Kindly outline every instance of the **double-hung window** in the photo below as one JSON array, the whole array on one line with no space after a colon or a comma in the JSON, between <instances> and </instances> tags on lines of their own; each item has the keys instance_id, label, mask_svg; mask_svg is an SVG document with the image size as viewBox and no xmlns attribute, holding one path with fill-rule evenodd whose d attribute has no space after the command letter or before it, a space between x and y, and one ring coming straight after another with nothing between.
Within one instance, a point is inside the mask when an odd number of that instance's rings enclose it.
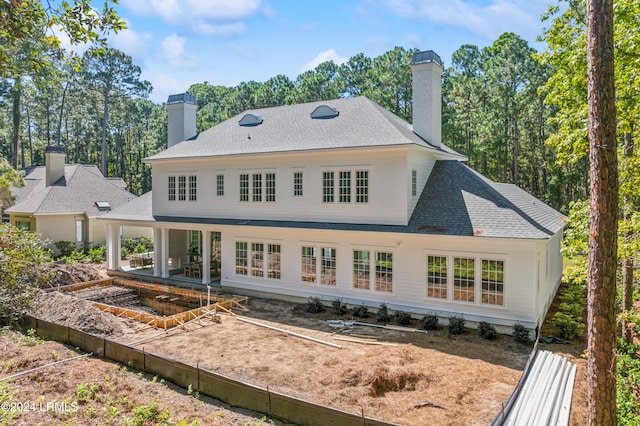
<instances>
[{"instance_id":1,"label":"double-hung window","mask_svg":"<svg viewBox=\"0 0 640 426\"><path fill-rule=\"evenodd\" d=\"M293 195L297 197L299 196L303 196L303 172L294 172L293 179L294 184L294 188Z\"/></svg>"},{"instance_id":2,"label":"double-hung window","mask_svg":"<svg viewBox=\"0 0 640 426\"><path fill-rule=\"evenodd\" d=\"M276 202L276 173L265 173L265 202Z\"/></svg>"},{"instance_id":3,"label":"double-hung window","mask_svg":"<svg viewBox=\"0 0 640 426\"><path fill-rule=\"evenodd\" d=\"M351 203L351 171L339 171L339 203Z\"/></svg>"},{"instance_id":4,"label":"double-hung window","mask_svg":"<svg viewBox=\"0 0 640 426\"><path fill-rule=\"evenodd\" d=\"M171 201L175 201L176 199L176 176L168 176L168 200Z\"/></svg>"},{"instance_id":5,"label":"double-hung window","mask_svg":"<svg viewBox=\"0 0 640 426\"><path fill-rule=\"evenodd\" d=\"M240 174L239 179L239 189L240 201L243 202L248 202L249 200L249 175L247 174Z\"/></svg>"},{"instance_id":6,"label":"double-hung window","mask_svg":"<svg viewBox=\"0 0 640 426\"><path fill-rule=\"evenodd\" d=\"M334 171L324 171L323 174L323 203L334 203Z\"/></svg>"},{"instance_id":7,"label":"double-hung window","mask_svg":"<svg viewBox=\"0 0 640 426\"><path fill-rule=\"evenodd\" d=\"M219 196L224 196L224 175L219 173L216 177L216 195Z\"/></svg>"}]
</instances>

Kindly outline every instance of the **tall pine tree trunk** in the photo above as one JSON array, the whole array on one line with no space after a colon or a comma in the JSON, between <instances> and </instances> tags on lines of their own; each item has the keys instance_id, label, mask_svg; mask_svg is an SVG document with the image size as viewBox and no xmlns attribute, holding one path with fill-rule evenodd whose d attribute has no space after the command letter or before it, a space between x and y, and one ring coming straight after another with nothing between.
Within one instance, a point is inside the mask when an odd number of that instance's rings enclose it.
<instances>
[{"instance_id":1,"label":"tall pine tree trunk","mask_svg":"<svg viewBox=\"0 0 640 426\"><path fill-rule=\"evenodd\" d=\"M629 256L625 256L622 267L622 293L623 300L622 309L625 311L630 311L633 304L633 282L634 278L633 273L633 258ZM632 158L634 151L634 144L631 130L625 133L625 157ZM629 215L634 209L633 201L626 196L623 205L623 213L625 221L629 219ZM622 325L622 333L623 337L627 343L631 344L633 340L633 335L632 330L627 327L627 323L623 320ZM625 238L629 240L633 238L633 231L630 230L626 232Z\"/></svg>"},{"instance_id":2,"label":"tall pine tree trunk","mask_svg":"<svg viewBox=\"0 0 640 426\"><path fill-rule=\"evenodd\" d=\"M101 170L105 178L108 176L107 163L107 130L108 110L109 92L107 91L104 95L103 115L102 124L102 129L101 152Z\"/></svg>"},{"instance_id":3,"label":"tall pine tree trunk","mask_svg":"<svg viewBox=\"0 0 640 426\"><path fill-rule=\"evenodd\" d=\"M13 124L12 145L11 164L14 169L18 169L18 149L19 137L20 117L21 85L21 79L19 76L14 79L14 84L12 90L12 120Z\"/></svg>"},{"instance_id":4,"label":"tall pine tree trunk","mask_svg":"<svg viewBox=\"0 0 640 426\"><path fill-rule=\"evenodd\" d=\"M618 171L616 147L616 122L613 51L613 0L587 0L586 39L587 43L588 122L590 170L590 228L588 264L588 358L587 381L587 424L592 425L612 426L616 424L616 363L615 359L616 343L616 299L617 232L618 198Z\"/></svg>"}]
</instances>

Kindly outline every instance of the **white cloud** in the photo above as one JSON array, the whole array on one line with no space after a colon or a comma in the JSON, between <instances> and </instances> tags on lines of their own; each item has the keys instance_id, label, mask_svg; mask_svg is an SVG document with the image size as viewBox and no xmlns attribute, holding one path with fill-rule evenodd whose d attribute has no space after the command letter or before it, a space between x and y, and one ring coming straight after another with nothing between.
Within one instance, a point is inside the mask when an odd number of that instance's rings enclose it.
<instances>
[{"instance_id":1,"label":"white cloud","mask_svg":"<svg viewBox=\"0 0 640 426\"><path fill-rule=\"evenodd\" d=\"M315 68L320 64L327 61L332 61L338 65L340 65L348 61L348 58L339 56L336 52L332 47L331 49L321 52L313 59L305 64L301 70L304 71L311 70Z\"/></svg>"},{"instance_id":2,"label":"white cloud","mask_svg":"<svg viewBox=\"0 0 640 426\"><path fill-rule=\"evenodd\" d=\"M174 33L165 37L159 44L159 57L168 64L171 68L183 70L191 70L197 68L198 62L194 55L189 55L186 47L187 39Z\"/></svg>"},{"instance_id":3,"label":"white cloud","mask_svg":"<svg viewBox=\"0 0 640 426\"><path fill-rule=\"evenodd\" d=\"M153 40L152 34L147 32L137 32L129 28L132 26L127 22L128 29L122 30L117 33L108 35L109 42L111 46L122 51L136 59L143 60L149 55L150 50Z\"/></svg>"},{"instance_id":4,"label":"white cloud","mask_svg":"<svg viewBox=\"0 0 640 426\"><path fill-rule=\"evenodd\" d=\"M157 103L166 102L169 95L183 93L189 88L190 84L186 83L182 77L172 75L163 72L161 73L148 73L142 76L143 78L153 82L153 91L150 96L150 100Z\"/></svg>"},{"instance_id":5,"label":"white cloud","mask_svg":"<svg viewBox=\"0 0 640 426\"><path fill-rule=\"evenodd\" d=\"M384 0L384 4L396 14L404 18L415 19L423 19L468 30L484 38L493 39L506 31L517 31L521 33L537 31L539 16L534 11L526 10L530 3L519 1L493 0L486 6L475 5L468 1L458 0Z\"/></svg>"},{"instance_id":6,"label":"white cloud","mask_svg":"<svg viewBox=\"0 0 640 426\"><path fill-rule=\"evenodd\" d=\"M204 35L225 36L234 35L244 30L244 24L240 21L259 13L269 16L274 13L270 7L262 4L262 0L123 0L122 4L133 13L148 16L158 16L167 24L171 26L181 26L183 30L190 30Z\"/></svg>"}]
</instances>

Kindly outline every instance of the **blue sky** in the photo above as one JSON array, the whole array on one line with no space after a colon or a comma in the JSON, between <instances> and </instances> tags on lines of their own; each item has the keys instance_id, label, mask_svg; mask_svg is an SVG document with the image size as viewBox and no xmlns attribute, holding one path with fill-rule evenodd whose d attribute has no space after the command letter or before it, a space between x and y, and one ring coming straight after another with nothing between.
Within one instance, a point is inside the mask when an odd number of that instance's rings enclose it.
<instances>
[{"instance_id":1,"label":"blue sky","mask_svg":"<svg viewBox=\"0 0 640 426\"><path fill-rule=\"evenodd\" d=\"M130 55L142 69L142 78L150 81L154 88L150 98L155 102L165 102L169 94L185 92L191 84L207 81L212 84L230 86L249 80L262 81L281 73L293 79L304 70L313 68L321 61L333 59L337 64L360 52L373 58L397 46L437 51L448 66L452 53L463 44L470 43L483 47L490 44L504 31L516 32L538 50L544 48L534 40L542 31L541 15L555 0L243 0L121 0L117 8L129 28L109 37L110 45Z\"/></svg>"}]
</instances>

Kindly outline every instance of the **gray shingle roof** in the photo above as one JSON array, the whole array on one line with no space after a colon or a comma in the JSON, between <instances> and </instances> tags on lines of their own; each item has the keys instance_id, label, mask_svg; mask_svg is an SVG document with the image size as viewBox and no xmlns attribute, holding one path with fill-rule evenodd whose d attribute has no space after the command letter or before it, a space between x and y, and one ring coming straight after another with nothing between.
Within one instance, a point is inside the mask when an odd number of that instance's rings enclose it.
<instances>
[{"instance_id":1,"label":"gray shingle roof","mask_svg":"<svg viewBox=\"0 0 640 426\"><path fill-rule=\"evenodd\" d=\"M357 97L251 110L245 111L191 138L146 159L151 162L165 159L262 153L273 152L292 152L308 150L398 145L413 144L444 155L448 158L465 158L444 146L437 148L429 144L414 133L410 124L365 97ZM327 119L311 119L310 115L320 104L335 107L340 115ZM260 115L263 120L262 124L248 127L238 125L239 120L248 114Z\"/></svg>"},{"instance_id":2,"label":"gray shingle roof","mask_svg":"<svg viewBox=\"0 0 640 426\"><path fill-rule=\"evenodd\" d=\"M27 170L27 174L24 179L25 183L24 187L13 189L12 193L15 197L15 205L5 211L9 213L50 214L78 213L83 212L90 217L99 216L105 212L99 210L94 203L98 201L108 201L113 208L118 207L136 197L124 189L126 185L122 179L104 178L102 174L97 167L84 165L65 165L65 176L53 185L46 187L45 182L45 167L37 167Z\"/></svg>"},{"instance_id":3,"label":"gray shingle roof","mask_svg":"<svg viewBox=\"0 0 640 426\"><path fill-rule=\"evenodd\" d=\"M564 216L558 212L514 185L492 182L458 161L437 161L413 214L407 226L393 225L357 224L295 221L232 219L218 218L194 218L152 215L152 196L150 192L102 217L106 219L123 220L157 221L179 223L249 226L280 227L304 229L314 229L444 235L509 238L546 239L551 237L564 227Z\"/></svg>"}]
</instances>

